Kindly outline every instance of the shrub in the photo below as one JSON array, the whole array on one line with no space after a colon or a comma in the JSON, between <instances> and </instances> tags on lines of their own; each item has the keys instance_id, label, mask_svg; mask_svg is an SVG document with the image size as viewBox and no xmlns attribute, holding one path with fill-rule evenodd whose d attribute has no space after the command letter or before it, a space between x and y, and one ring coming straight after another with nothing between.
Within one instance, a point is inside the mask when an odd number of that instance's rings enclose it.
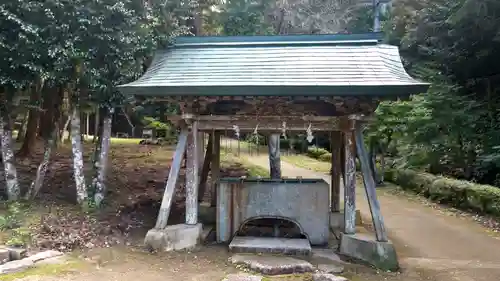
<instances>
[{"instance_id":1,"label":"shrub","mask_svg":"<svg viewBox=\"0 0 500 281\"><path fill-rule=\"evenodd\" d=\"M331 162L332 158L332 154L330 153L326 153L324 154L319 156L318 160L326 162Z\"/></svg>"},{"instance_id":2,"label":"shrub","mask_svg":"<svg viewBox=\"0 0 500 281\"><path fill-rule=\"evenodd\" d=\"M385 177L387 181L392 182L398 185L402 188L408 190L421 194L433 201L440 203L449 205L456 208L464 210L472 210L482 214L493 215L491 216L500 217L500 189L497 187L477 184L470 182L443 177L437 176L431 174L412 171L413 170L406 170L388 169L385 173Z\"/></svg>"},{"instance_id":3,"label":"shrub","mask_svg":"<svg viewBox=\"0 0 500 281\"><path fill-rule=\"evenodd\" d=\"M308 147L307 155L312 158L317 159L319 159L320 156L325 154L328 153L329 153L326 149L320 148L314 146L309 148Z\"/></svg>"},{"instance_id":4,"label":"shrub","mask_svg":"<svg viewBox=\"0 0 500 281\"><path fill-rule=\"evenodd\" d=\"M8 205L8 207L4 215L0 215L0 230L7 230L14 229L20 226L21 225L22 213L21 206L19 203L15 202Z\"/></svg>"},{"instance_id":5,"label":"shrub","mask_svg":"<svg viewBox=\"0 0 500 281\"><path fill-rule=\"evenodd\" d=\"M291 145L290 139L286 139L282 138L280 140L280 149L290 149L290 143Z\"/></svg>"},{"instance_id":6,"label":"shrub","mask_svg":"<svg viewBox=\"0 0 500 281\"><path fill-rule=\"evenodd\" d=\"M290 140L290 144L297 153L306 153L308 149L309 144L305 138L301 136L297 136L299 137L295 137Z\"/></svg>"},{"instance_id":7,"label":"shrub","mask_svg":"<svg viewBox=\"0 0 500 281\"><path fill-rule=\"evenodd\" d=\"M246 140L249 143L261 145L267 145L267 139L265 136L258 134L249 134L251 135L247 135Z\"/></svg>"},{"instance_id":8,"label":"shrub","mask_svg":"<svg viewBox=\"0 0 500 281\"><path fill-rule=\"evenodd\" d=\"M18 247L22 247L27 245L30 244L30 243L32 239L32 235L29 229L20 227L20 228L13 229L12 233L8 239L5 243L7 246Z\"/></svg>"}]
</instances>

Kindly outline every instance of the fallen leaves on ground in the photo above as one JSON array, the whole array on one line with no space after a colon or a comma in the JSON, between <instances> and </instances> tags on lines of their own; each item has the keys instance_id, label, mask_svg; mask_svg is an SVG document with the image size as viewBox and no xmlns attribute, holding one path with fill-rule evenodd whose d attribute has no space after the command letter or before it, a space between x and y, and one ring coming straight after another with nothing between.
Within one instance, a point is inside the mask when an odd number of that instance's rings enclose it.
<instances>
[{"instance_id":1,"label":"fallen leaves on ground","mask_svg":"<svg viewBox=\"0 0 500 281\"><path fill-rule=\"evenodd\" d=\"M76 199L71 152L68 145L58 148L52 157L42 190L33 205L38 220L30 223L33 241L33 246L67 251L84 248L105 247L117 244L130 243L136 233L143 239L145 230L153 227L158 213L173 154L173 148L165 146L143 146L136 144L113 144L109 156L109 163L106 180L107 194L105 205L102 209L87 213L75 204ZM32 157L19 160L16 166L23 189L27 189L34 177L38 166L43 156L43 152L40 148ZM184 182L185 170L181 169L178 188L176 190L168 224L182 223L185 216L184 212L185 188ZM237 177L247 175L242 165L235 164L221 169L221 176ZM92 179L90 158L94 145L85 145L84 149L86 184ZM207 190L205 200L209 200L211 192Z\"/></svg>"}]
</instances>

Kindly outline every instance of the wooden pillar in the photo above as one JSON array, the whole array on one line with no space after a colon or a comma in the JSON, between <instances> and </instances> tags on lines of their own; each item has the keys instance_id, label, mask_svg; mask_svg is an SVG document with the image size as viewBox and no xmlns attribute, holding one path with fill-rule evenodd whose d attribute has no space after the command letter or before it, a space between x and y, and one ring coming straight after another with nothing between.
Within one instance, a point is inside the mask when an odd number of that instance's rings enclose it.
<instances>
[{"instance_id":1,"label":"wooden pillar","mask_svg":"<svg viewBox=\"0 0 500 281\"><path fill-rule=\"evenodd\" d=\"M193 121L191 125L191 129L188 135L187 142L188 141L186 155L187 153L186 174L186 218L185 223L189 225L193 225L197 224L198 206L198 196L199 174L199 153L200 151L198 146L199 144L198 138L199 136L197 128L197 121Z\"/></svg>"},{"instance_id":2,"label":"wooden pillar","mask_svg":"<svg viewBox=\"0 0 500 281\"><path fill-rule=\"evenodd\" d=\"M352 131L345 131L344 134L344 155L345 159L344 164L344 233L349 234L354 234L356 230L355 228L356 216L356 181L355 150L355 146L353 138L354 136Z\"/></svg>"},{"instance_id":3,"label":"wooden pillar","mask_svg":"<svg viewBox=\"0 0 500 281\"><path fill-rule=\"evenodd\" d=\"M270 167L270 177L274 179L280 179L281 177L281 172L280 151L280 134L278 133L274 133L269 135L268 142L269 159Z\"/></svg>"},{"instance_id":4,"label":"wooden pillar","mask_svg":"<svg viewBox=\"0 0 500 281\"><path fill-rule=\"evenodd\" d=\"M218 182L220 178L220 148L221 132L219 131L215 131L211 134L213 134L212 150L211 171L212 190L211 191L211 206L216 206L217 204L217 194Z\"/></svg>"},{"instance_id":5,"label":"wooden pillar","mask_svg":"<svg viewBox=\"0 0 500 281\"><path fill-rule=\"evenodd\" d=\"M355 131L355 141L361 168L363 176L363 180L367 198L369 205L373 223L376 235L377 241L384 242L388 241L387 235L384 224L383 218L381 214L379 201L378 201L375 188L376 184L370 166L370 161L363 139L362 129L360 124L357 123Z\"/></svg>"},{"instance_id":6,"label":"wooden pillar","mask_svg":"<svg viewBox=\"0 0 500 281\"><path fill-rule=\"evenodd\" d=\"M213 147L213 134L210 134L209 136L205 154L203 162L201 171L199 184L198 201L201 202L203 201L203 198L206 192L206 189L208 176L210 169L211 161L213 157L212 155Z\"/></svg>"},{"instance_id":7,"label":"wooden pillar","mask_svg":"<svg viewBox=\"0 0 500 281\"><path fill-rule=\"evenodd\" d=\"M198 132L198 140L197 138L198 144L197 146L198 150L198 162L199 162L198 166L200 173L203 166L204 157L205 153L205 146L204 133L202 132Z\"/></svg>"},{"instance_id":8,"label":"wooden pillar","mask_svg":"<svg viewBox=\"0 0 500 281\"><path fill-rule=\"evenodd\" d=\"M164 229L167 225L169 214L173 199L175 188L176 187L182 162L186 148L188 132L188 128L182 128L179 137L175 152L173 158L168 177L157 220L155 227L157 229Z\"/></svg>"},{"instance_id":9,"label":"wooden pillar","mask_svg":"<svg viewBox=\"0 0 500 281\"><path fill-rule=\"evenodd\" d=\"M342 147L342 132L338 131L335 131L330 133L331 153L332 157L331 162L331 190L330 194L331 206L331 212L340 212L340 183L342 171L342 163L341 159Z\"/></svg>"}]
</instances>

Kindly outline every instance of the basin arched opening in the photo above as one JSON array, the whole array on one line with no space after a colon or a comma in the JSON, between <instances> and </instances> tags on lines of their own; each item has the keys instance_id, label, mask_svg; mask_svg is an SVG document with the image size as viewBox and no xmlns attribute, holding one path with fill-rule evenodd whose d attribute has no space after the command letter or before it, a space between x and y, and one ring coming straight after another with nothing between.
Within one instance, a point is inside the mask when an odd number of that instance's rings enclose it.
<instances>
[{"instance_id":1,"label":"basin arched opening","mask_svg":"<svg viewBox=\"0 0 500 281\"><path fill-rule=\"evenodd\" d=\"M277 216L259 216L246 219L245 221L241 223L238 229L233 236L241 236L264 237L284 238L293 239L309 239L306 233L298 222L290 218Z\"/></svg>"}]
</instances>

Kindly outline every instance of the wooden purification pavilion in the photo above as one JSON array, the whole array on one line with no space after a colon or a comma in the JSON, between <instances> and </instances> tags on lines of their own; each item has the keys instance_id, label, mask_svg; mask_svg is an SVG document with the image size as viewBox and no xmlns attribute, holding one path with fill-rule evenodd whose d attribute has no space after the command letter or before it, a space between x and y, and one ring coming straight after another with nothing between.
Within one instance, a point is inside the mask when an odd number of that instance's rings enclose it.
<instances>
[{"instance_id":1,"label":"wooden purification pavilion","mask_svg":"<svg viewBox=\"0 0 500 281\"><path fill-rule=\"evenodd\" d=\"M170 48L158 52L146 73L138 80L120 87L124 94L134 96L138 99L153 99L181 105L181 114L168 118L180 127L181 132L178 141L156 226L148 234L146 242L153 247L171 250L191 247L197 243L201 229L198 219L199 196L205 192L207 175L211 169L213 197L219 180L220 145L219 140L222 131L234 130L242 132L258 132L269 136L271 177L280 178L279 138L282 133L288 134L323 131L331 133L332 150L331 189L331 212L341 214L341 177L344 185L344 208L340 249L347 255L367 260L366 255L379 256L379 261L368 261L382 268L393 250L382 251L388 242L365 147L363 143L362 125L382 100L393 100L427 91L429 85L412 79L404 70L397 47L381 44L382 33L364 34L208 37L178 37ZM356 210L355 190L356 154L359 158L366 192L376 234L376 241L368 241L362 237L357 237L355 224ZM185 150L187 155L186 188L186 216L184 225L167 226L169 212ZM211 136L206 152L200 140L203 133ZM366 250L359 250L362 244L367 244Z\"/></svg>"}]
</instances>

